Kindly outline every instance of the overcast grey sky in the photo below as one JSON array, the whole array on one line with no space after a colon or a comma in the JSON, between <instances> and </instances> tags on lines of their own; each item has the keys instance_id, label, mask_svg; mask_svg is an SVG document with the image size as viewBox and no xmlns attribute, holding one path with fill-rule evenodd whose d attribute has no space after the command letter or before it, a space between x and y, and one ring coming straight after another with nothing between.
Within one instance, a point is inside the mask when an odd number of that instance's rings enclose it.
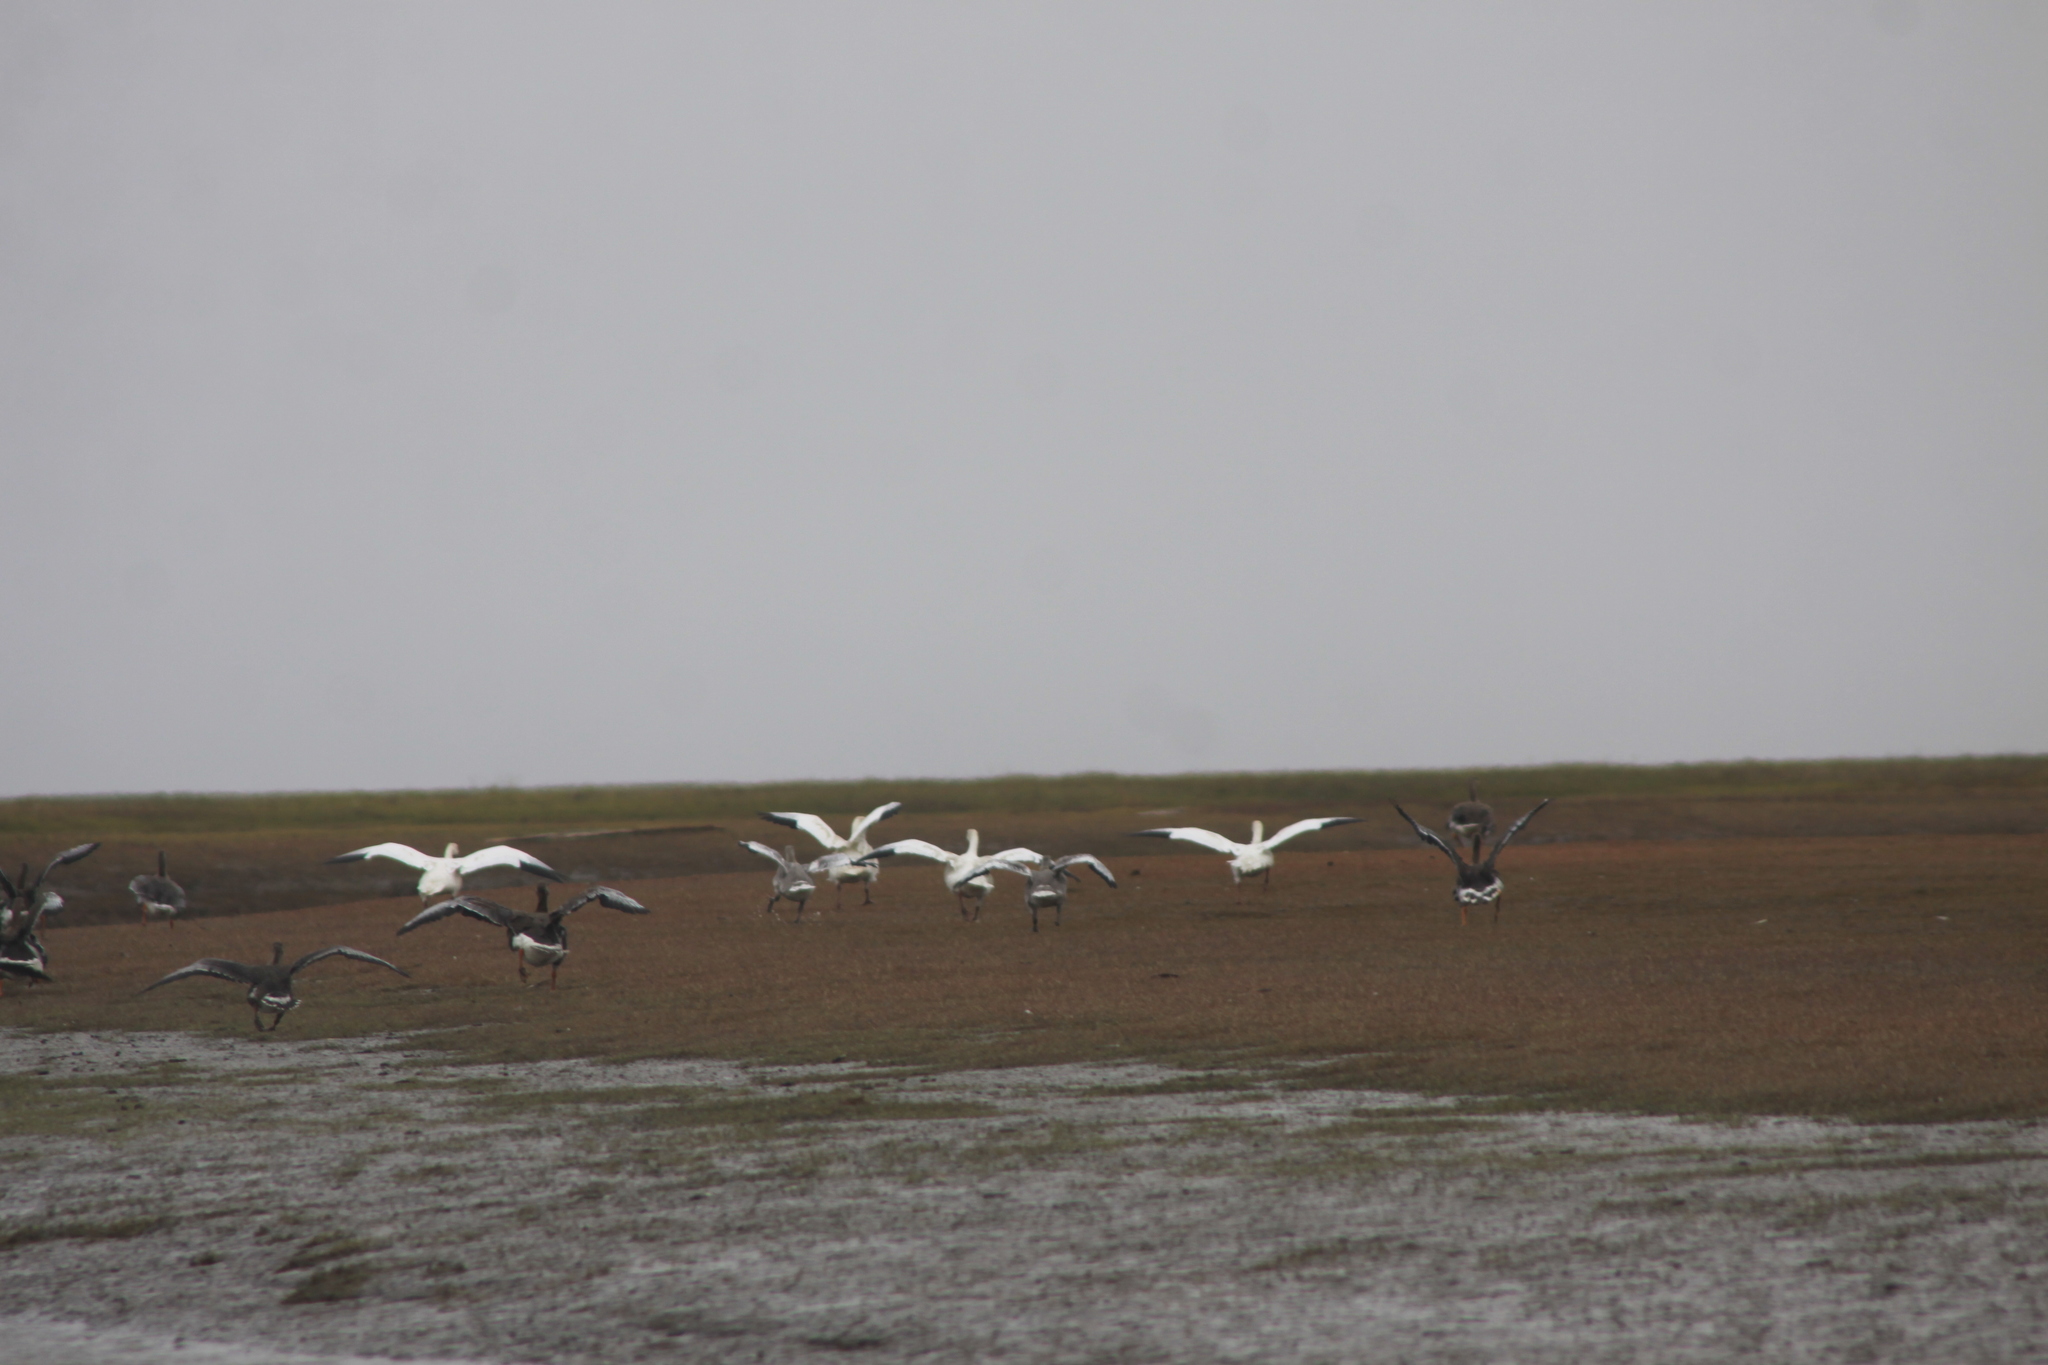
<instances>
[{"instance_id":1,"label":"overcast grey sky","mask_svg":"<svg viewBox=\"0 0 2048 1365\"><path fill-rule=\"evenodd\" d=\"M2038 3L976 5L46 4L0 3L0 380L7 747L0 792L334 788L1126 770L1267 769L2048 750L2048 7Z\"/></svg>"}]
</instances>

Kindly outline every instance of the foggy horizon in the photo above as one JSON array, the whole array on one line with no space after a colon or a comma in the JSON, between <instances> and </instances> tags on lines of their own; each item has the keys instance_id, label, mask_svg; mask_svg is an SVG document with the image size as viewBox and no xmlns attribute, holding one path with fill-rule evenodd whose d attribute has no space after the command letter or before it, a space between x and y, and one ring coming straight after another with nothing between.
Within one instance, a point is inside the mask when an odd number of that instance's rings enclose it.
<instances>
[{"instance_id":1,"label":"foggy horizon","mask_svg":"<svg viewBox=\"0 0 2048 1365\"><path fill-rule=\"evenodd\" d=\"M13 729L0 796L458 789L1041 775L1436 769L2048 753L2048 176L2048 13L2036 5L1878 2L1792 7L1022 6L210 5L0 8L0 445L13 515L0 554L12 654L0 690Z\"/></svg>"}]
</instances>

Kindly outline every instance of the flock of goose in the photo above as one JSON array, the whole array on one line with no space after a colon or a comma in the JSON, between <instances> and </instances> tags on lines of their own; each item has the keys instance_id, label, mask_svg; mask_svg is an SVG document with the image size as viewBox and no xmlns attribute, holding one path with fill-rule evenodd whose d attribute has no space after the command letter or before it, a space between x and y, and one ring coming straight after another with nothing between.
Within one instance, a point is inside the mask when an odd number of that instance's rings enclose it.
<instances>
[{"instance_id":1,"label":"flock of goose","mask_svg":"<svg viewBox=\"0 0 2048 1365\"><path fill-rule=\"evenodd\" d=\"M793 844L780 850L750 839L738 843L775 865L764 915L784 899L794 903L798 923L820 880L832 883L840 906L847 883L860 883L868 905L882 859L908 857L935 862L964 919L977 920L998 872L1023 877L1033 933L1047 909L1060 924L1070 882L1084 868L1114 889L1118 882L1103 860L1084 852L1053 858L1023 846L983 855L977 830L968 829L966 848L958 853L917 838L871 845L869 831L902 810L902 802L887 802L856 820L843 837L817 814L762 811L762 818L805 834L825 851L801 861ZM566 919L591 903L631 914L649 913L636 899L597 884L550 911L548 883L565 879L530 854L501 844L462 856L452 842L439 857L388 841L337 855L330 864L386 858L417 870L421 911L397 929L398 936L459 914L503 929L523 984L532 968L548 968L551 989L569 952ZM1503 882L1495 867L1501 852L1550 801L1547 797L1520 818L1487 850L1495 819L1474 787L1448 814L1449 841L1396 805L1395 809L1423 841L1444 853L1457 867L1453 896L1465 925L1470 907L1491 903L1497 926ZM17 879L0 870L0 981L49 981L48 954L36 931L46 917L63 910L62 898L44 886L53 870L87 857L102 846L96 841L59 852L31 882L26 863ZM388 960L351 947L335 945L284 963L283 944L275 944L268 965L204 957L153 982L144 991L200 975L244 986L258 1032L273 1031L299 1002L293 979L306 968L337 955L409 975ZM1267 837L1261 821L1253 821L1248 843L1196 827L1166 827L1133 832L1136 836L1187 842L1225 855L1234 885L1254 877L1269 887L1277 848L1300 835L1359 821L1356 816L1299 819ZM462 891L465 876L500 866L537 876L536 909L526 913ZM156 873L138 875L128 884L146 921L175 922L188 903L159 851Z\"/></svg>"}]
</instances>

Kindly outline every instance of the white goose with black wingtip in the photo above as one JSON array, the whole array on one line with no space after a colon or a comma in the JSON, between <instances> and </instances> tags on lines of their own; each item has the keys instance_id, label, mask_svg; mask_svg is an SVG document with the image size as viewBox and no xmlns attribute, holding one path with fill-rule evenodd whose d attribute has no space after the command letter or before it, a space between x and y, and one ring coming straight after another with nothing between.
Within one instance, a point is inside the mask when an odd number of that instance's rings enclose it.
<instances>
[{"instance_id":1,"label":"white goose with black wingtip","mask_svg":"<svg viewBox=\"0 0 2048 1365\"><path fill-rule=\"evenodd\" d=\"M456 842L448 842L443 856L428 855L403 844L388 842L348 852L326 860L330 865L382 857L421 870L416 890L424 905L437 897L460 895L464 878L489 868L509 867L557 882L565 879L537 858L509 846L497 845L460 856Z\"/></svg>"},{"instance_id":2,"label":"white goose with black wingtip","mask_svg":"<svg viewBox=\"0 0 2048 1365\"><path fill-rule=\"evenodd\" d=\"M1250 843L1239 843L1208 830L1196 827L1171 827L1134 832L1136 837L1161 838L1189 842L1227 855L1234 885L1249 877L1261 875L1269 889L1275 849L1300 835L1336 826L1358 822L1358 817L1320 817L1301 820L1283 828L1269 838L1263 835L1263 821L1252 821Z\"/></svg>"},{"instance_id":3,"label":"white goose with black wingtip","mask_svg":"<svg viewBox=\"0 0 2048 1365\"><path fill-rule=\"evenodd\" d=\"M943 865L942 878L947 890L956 896L963 919L978 919L983 900L994 888L993 880L977 865L991 861L1031 864L1042 861L1042 856L1027 848L1015 848L991 855L978 853L979 831L970 828L967 832L968 843L965 852L955 853L923 840L899 840L873 850L871 857L908 856L926 859ZM967 906L970 899L975 904L971 916Z\"/></svg>"},{"instance_id":4,"label":"white goose with black wingtip","mask_svg":"<svg viewBox=\"0 0 2048 1365\"><path fill-rule=\"evenodd\" d=\"M879 874L878 864L866 858L873 850L867 838L869 829L901 812L902 802L892 801L879 806L857 819L842 839L823 818L814 814L799 812L760 812L761 818L800 831L815 840L830 854L845 854L844 858L829 864L823 859L813 861L809 867L835 885L835 909L842 908L844 885L852 881L864 886L864 905L872 905L872 887Z\"/></svg>"}]
</instances>

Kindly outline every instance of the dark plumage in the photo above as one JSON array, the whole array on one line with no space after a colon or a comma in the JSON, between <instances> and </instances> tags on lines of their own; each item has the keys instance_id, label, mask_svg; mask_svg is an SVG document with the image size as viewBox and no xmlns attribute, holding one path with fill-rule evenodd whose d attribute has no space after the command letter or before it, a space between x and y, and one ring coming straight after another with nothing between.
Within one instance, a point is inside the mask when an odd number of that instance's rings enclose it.
<instances>
[{"instance_id":1,"label":"dark plumage","mask_svg":"<svg viewBox=\"0 0 2048 1365\"><path fill-rule=\"evenodd\" d=\"M528 981L527 966L549 966L551 989L555 988L559 967L569 951L565 918L587 904L596 903L631 914L650 913L640 902L610 888L596 885L552 912L548 911L548 885L537 885L535 912L518 911L477 896L459 896L430 906L397 929L401 936L416 928L459 914L503 928L508 946L517 958L520 981Z\"/></svg>"},{"instance_id":2,"label":"dark plumage","mask_svg":"<svg viewBox=\"0 0 2048 1365\"><path fill-rule=\"evenodd\" d=\"M170 973L144 989L144 993L171 982L194 976L209 976L248 986L247 997L257 1031L275 1031L285 1013L299 1006L293 979L299 971L327 958L338 956L382 966L406 977L410 974L381 958L352 948L336 946L310 953L288 965L283 963L283 943L274 943L271 964L252 965L208 957ZM265 1010L273 1013L273 1022L269 1030L263 1028L260 1017Z\"/></svg>"},{"instance_id":3,"label":"dark plumage","mask_svg":"<svg viewBox=\"0 0 2048 1365\"><path fill-rule=\"evenodd\" d=\"M18 882L0 869L0 976L0 980L48 981L48 953L35 931L45 916L61 911L64 903L59 894L42 889L50 873L58 867L81 860L101 847L99 841L71 847L55 856L31 882L28 864L23 864Z\"/></svg>"},{"instance_id":4,"label":"dark plumage","mask_svg":"<svg viewBox=\"0 0 2048 1365\"><path fill-rule=\"evenodd\" d=\"M1494 830L1494 815L1491 807L1477 798L1475 779L1468 782L1468 799L1454 805L1449 812L1447 825L1454 837L1471 841L1473 860L1479 860L1483 841Z\"/></svg>"},{"instance_id":5,"label":"dark plumage","mask_svg":"<svg viewBox=\"0 0 2048 1365\"><path fill-rule=\"evenodd\" d=\"M1461 926L1466 924L1468 908L1474 904L1494 903L1493 923L1497 926L1500 907L1499 901L1504 885L1494 866L1500 853L1533 816L1550 803L1550 797L1545 799L1514 823L1482 861L1470 863L1460 851L1434 832L1422 826L1395 802L1395 808L1424 841L1437 847L1455 862L1458 868L1457 882L1453 893L1461 911Z\"/></svg>"},{"instance_id":6,"label":"dark plumage","mask_svg":"<svg viewBox=\"0 0 2048 1365\"><path fill-rule=\"evenodd\" d=\"M1085 866L1096 873L1112 889L1118 885L1107 866L1092 855L1077 854L1031 864L1012 858L993 858L980 863L970 871L969 876L985 875L990 869L1017 873L1027 878L1027 904L1031 912L1033 933L1038 932L1040 910L1050 908L1055 912L1056 927L1062 922L1064 905L1073 875L1068 868Z\"/></svg>"},{"instance_id":7,"label":"dark plumage","mask_svg":"<svg viewBox=\"0 0 2048 1365\"><path fill-rule=\"evenodd\" d=\"M159 850L156 875L141 874L130 880L129 889L136 898L146 920L163 919L175 926L177 916L187 908L186 896L182 887L168 876L166 854Z\"/></svg>"}]
</instances>

